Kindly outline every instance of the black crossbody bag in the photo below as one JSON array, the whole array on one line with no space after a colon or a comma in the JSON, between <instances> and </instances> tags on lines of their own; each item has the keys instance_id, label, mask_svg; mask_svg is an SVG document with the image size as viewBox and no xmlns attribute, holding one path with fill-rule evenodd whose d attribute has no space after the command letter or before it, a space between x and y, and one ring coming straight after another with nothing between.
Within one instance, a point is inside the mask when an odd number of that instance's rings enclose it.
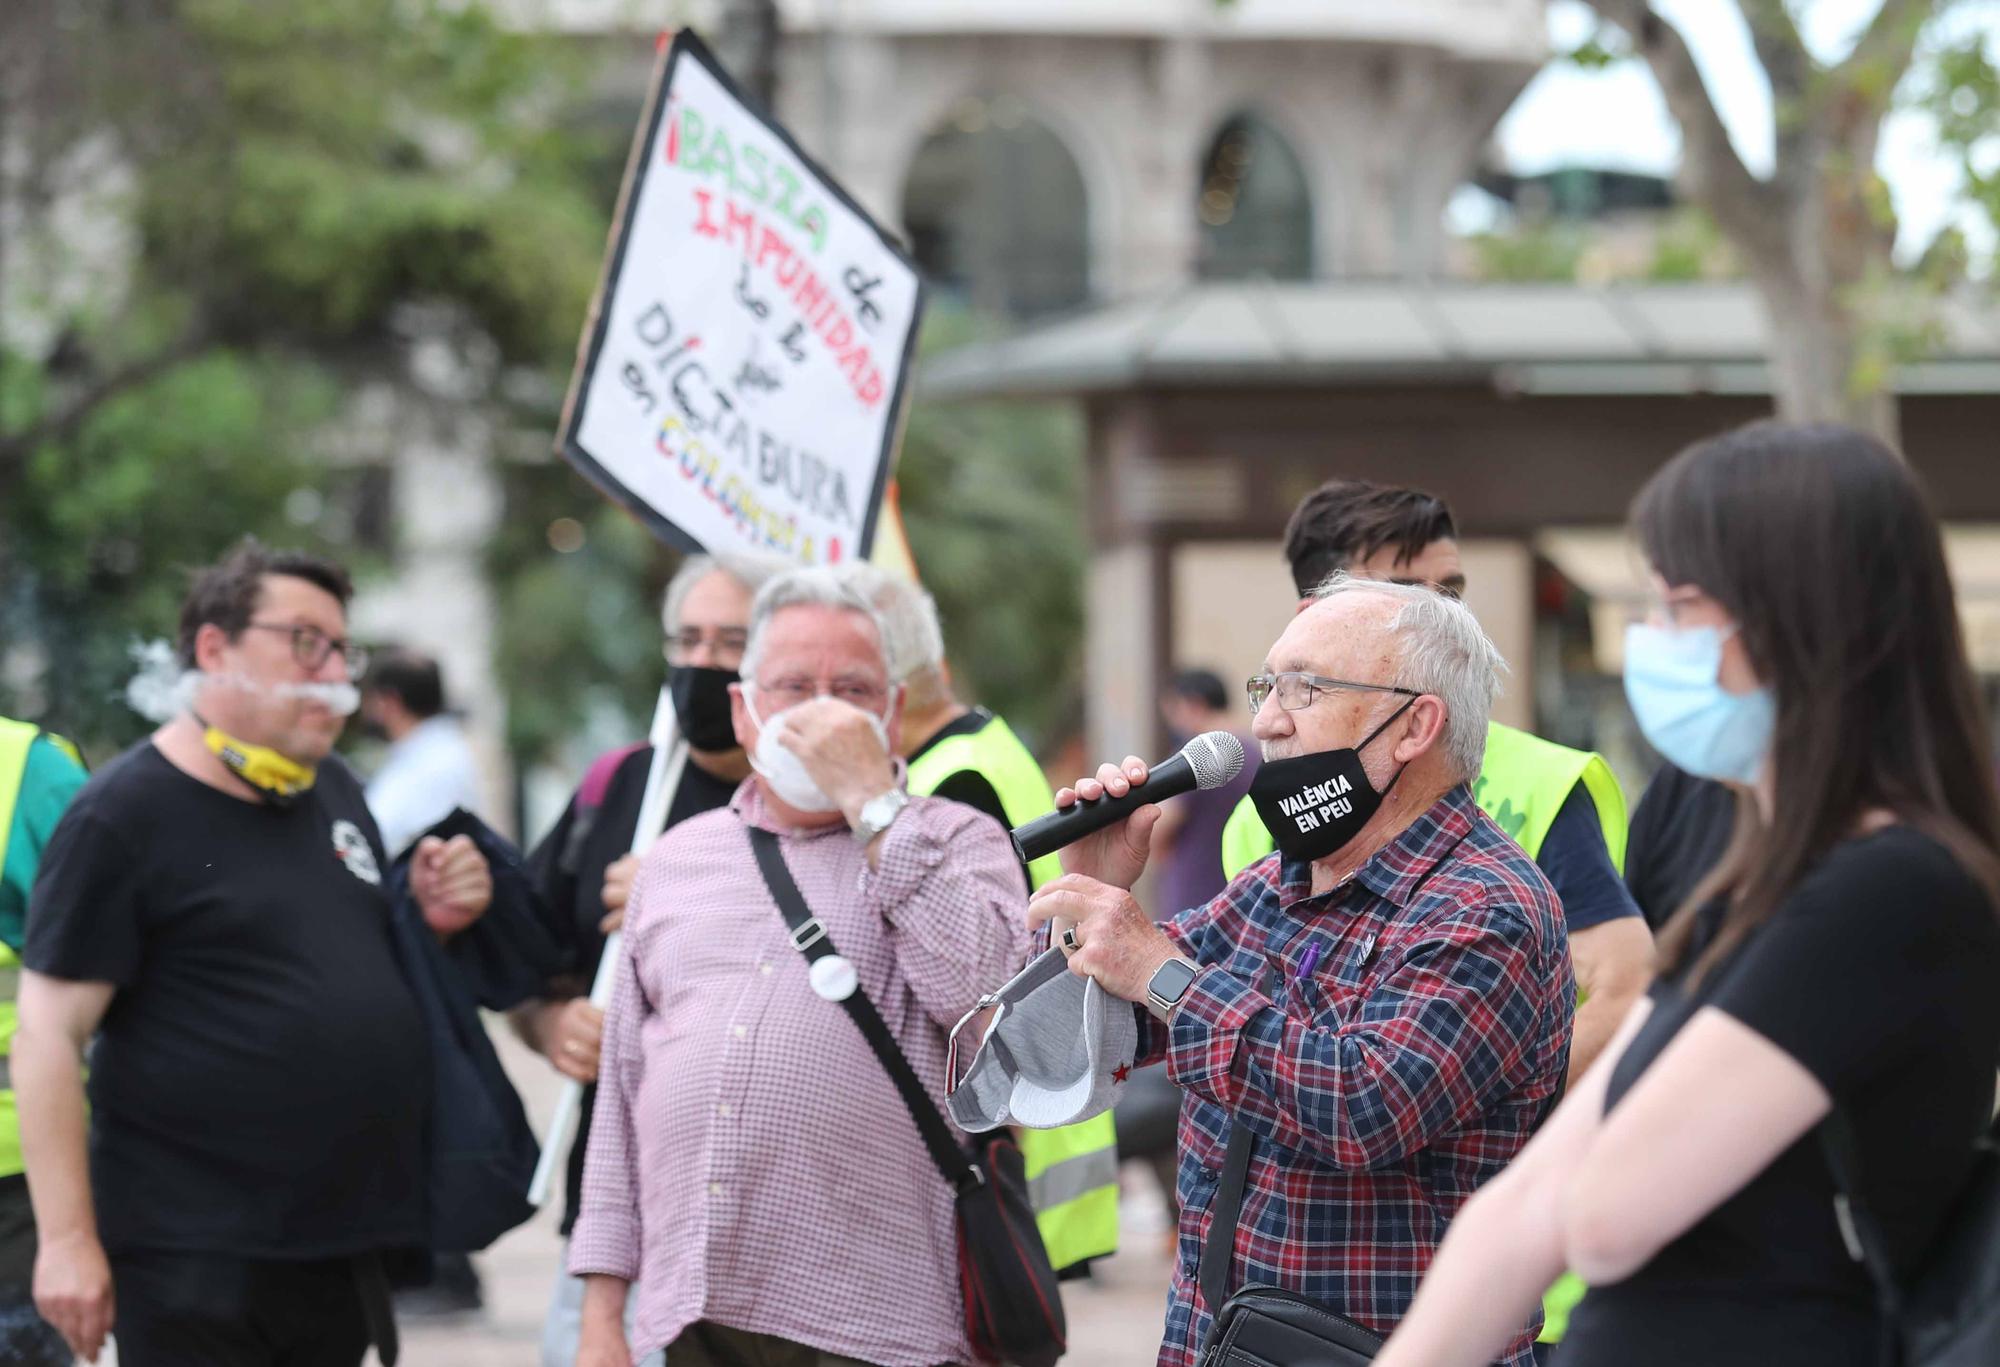
<instances>
[{"instance_id":1,"label":"black crossbody bag","mask_svg":"<svg viewBox=\"0 0 2000 1367\"><path fill-rule=\"evenodd\" d=\"M899 1093L933 1161L954 1194L960 1278L968 1337L979 1356L1021 1367L1052 1367L1066 1350L1066 1322L1057 1280L1034 1218L1020 1149L1006 1130L976 1138L970 1151L961 1146L869 998L858 988L839 1004L858 1028ZM792 944L811 962L837 954L823 924L812 915L788 869L777 836L755 826L748 831L760 872L790 930Z\"/></svg>"},{"instance_id":2,"label":"black crossbody bag","mask_svg":"<svg viewBox=\"0 0 2000 1367\"><path fill-rule=\"evenodd\" d=\"M1975 1145L1975 1163L1917 1272L1907 1279L1897 1276L1880 1226L1862 1195L1863 1174L1852 1123L1838 1104L1818 1129L1821 1144L1836 1184L1835 1214L1850 1256L1868 1270L1883 1321L1880 1361L1887 1367L1989 1367L2000 1362L2000 1126L1990 1126Z\"/></svg>"},{"instance_id":3,"label":"black crossbody bag","mask_svg":"<svg viewBox=\"0 0 2000 1367\"><path fill-rule=\"evenodd\" d=\"M1198 1367L1352 1367L1372 1361L1383 1345L1383 1339L1368 1329L1295 1293L1267 1286L1246 1286L1231 1296L1228 1292L1229 1272L1256 1135L1239 1122L1232 1130L1214 1201L1209 1234L1199 1263L1198 1282L1203 1300L1216 1315L1201 1351Z\"/></svg>"}]
</instances>

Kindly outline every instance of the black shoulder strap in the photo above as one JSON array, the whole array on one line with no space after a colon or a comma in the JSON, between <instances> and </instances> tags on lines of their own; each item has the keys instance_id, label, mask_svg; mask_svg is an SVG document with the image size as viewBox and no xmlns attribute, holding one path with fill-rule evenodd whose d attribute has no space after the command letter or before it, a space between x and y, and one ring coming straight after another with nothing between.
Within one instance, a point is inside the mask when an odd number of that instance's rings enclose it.
<instances>
[{"instance_id":1,"label":"black shoulder strap","mask_svg":"<svg viewBox=\"0 0 2000 1367\"><path fill-rule=\"evenodd\" d=\"M1823 1152L1836 1185L1835 1216L1850 1257L1865 1267L1874 1286L1883 1322L1882 1363L1891 1364L1897 1362L1903 1295L1888 1254L1886 1240L1862 1194L1862 1174L1858 1143L1848 1116L1837 1101L1818 1129Z\"/></svg>"},{"instance_id":2,"label":"black shoulder strap","mask_svg":"<svg viewBox=\"0 0 2000 1367\"><path fill-rule=\"evenodd\" d=\"M870 1046L904 1102L933 1161L953 1190L962 1192L984 1179L968 1158L871 1001L859 988L840 1003ZM777 835L753 825L748 832L761 874L791 932L791 943L812 962L838 953L822 924L811 913L786 864Z\"/></svg>"},{"instance_id":3,"label":"black shoulder strap","mask_svg":"<svg viewBox=\"0 0 2000 1367\"><path fill-rule=\"evenodd\" d=\"M1255 1139L1254 1133L1238 1120L1233 1126L1211 1211L1211 1225L1199 1262L1197 1283L1203 1300L1211 1314L1218 1314L1227 1299L1230 1267Z\"/></svg>"}]
</instances>

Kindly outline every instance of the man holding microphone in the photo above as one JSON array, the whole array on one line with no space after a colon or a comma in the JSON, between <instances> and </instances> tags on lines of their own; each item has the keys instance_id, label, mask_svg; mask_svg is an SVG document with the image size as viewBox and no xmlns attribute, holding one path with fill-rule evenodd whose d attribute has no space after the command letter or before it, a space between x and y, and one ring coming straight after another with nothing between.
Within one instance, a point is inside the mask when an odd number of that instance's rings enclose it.
<instances>
[{"instance_id":1,"label":"man holding microphone","mask_svg":"<svg viewBox=\"0 0 2000 1367\"><path fill-rule=\"evenodd\" d=\"M1073 971L1136 1006L1142 1063L1165 1059L1170 1077L1191 1095L1180 1125L1180 1244L1159 1360L1161 1367L1191 1367L1228 1296L1249 1283L1290 1291L1379 1335L1400 1321L1453 1213L1524 1144L1561 1092L1576 991L1559 908L1543 874L1472 800L1500 658L1463 605L1423 587L1338 579L1293 620L1248 688L1264 760L1251 791L1280 852L1240 873L1217 898L1157 926L1128 891L1144 869L1158 807L1150 806L1064 850L1065 875L1034 894L1030 924L1051 924ZM1147 766L1131 757L1058 794L1058 803L1124 796L1147 779ZM1535 1324L1523 1323L1502 1360L1509 1367L1531 1363Z\"/></svg>"}]
</instances>

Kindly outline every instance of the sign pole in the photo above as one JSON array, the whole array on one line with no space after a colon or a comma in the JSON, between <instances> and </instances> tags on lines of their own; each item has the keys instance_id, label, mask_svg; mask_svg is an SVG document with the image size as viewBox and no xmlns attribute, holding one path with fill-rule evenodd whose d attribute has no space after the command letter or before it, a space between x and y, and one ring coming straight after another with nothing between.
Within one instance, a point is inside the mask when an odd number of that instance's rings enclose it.
<instances>
[{"instance_id":1,"label":"sign pole","mask_svg":"<svg viewBox=\"0 0 2000 1367\"><path fill-rule=\"evenodd\" d=\"M689 748L680 734L669 690L661 688L649 737L653 752L631 844L631 853L642 855L661 834L687 762ZM555 1111L544 1136L540 1157L527 1195L530 1203L539 1209L547 1200L555 1169L555 1155L563 1147L576 1121L585 1086L574 1079L566 1079ZM622 956L622 931L608 935L593 981L589 1001L601 1011L607 1009L616 983L617 968Z\"/></svg>"}]
</instances>

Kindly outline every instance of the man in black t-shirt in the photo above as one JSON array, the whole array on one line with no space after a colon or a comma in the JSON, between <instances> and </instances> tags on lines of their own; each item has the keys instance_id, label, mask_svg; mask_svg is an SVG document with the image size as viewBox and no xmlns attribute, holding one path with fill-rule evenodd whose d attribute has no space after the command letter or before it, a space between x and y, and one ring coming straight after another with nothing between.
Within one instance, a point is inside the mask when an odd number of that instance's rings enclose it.
<instances>
[{"instance_id":1,"label":"man in black t-shirt","mask_svg":"<svg viewBox=\"0 0 2000 1367\"><path fill-rule=\"evenodd\" d=\"M551 912L575 973L551 985L547 998L519 1007L512 1018L519 1033L564 1075L587 1086L569 1156L562 1232L567 1238L576 1220L594 1099L603 1014L587 997L608 933L618 926L639 860L630 851L655 748L645 743L604 754L591 766L559 820L528 858L528 876ZM734 733L727 685L737 680L755 590L782 566L775 561L697 556L685 561L668 588L663 607L670 689L689 755L663 828L725 805L751 769ZM569 1367L576 1360L583 1282L559 1272L558 1289L545 1321L541 1355L542 1367Z\"/></svg>"},{"instance_id":2,"label":"man in black t-shirt","mask_svg":"<svg viewBox=\"0 0 2000 1367\"><path fill-rule=\"evenodd\" d=\"M1625 874L1627 886L1654 931L1663 928L1707 874L1718 866L1734 834L1738 803L1734 792L1716 780L1696 777L1664 762L1648 785L1631 819Z\"/></svg>"},{"instance_id":3,"label":"man in black t-shirt","mask_svg":"<svg viewBox=\"0 0 2000 1367\"><path fill-rule=\"evenodd\" d=\"M30 902L14 1068L29 1183L41 1236L34 1288L38 1306L80 1356L93 1359L114 1331L122 1367L356 1367L373 1341L387 1362L395 1352L380 1255L425 1247L424 1130L432 1088L423 1026L392 947L383 844L353 775L329 752L354 701L348 680L361 655L346 639L347 574L332 562L246 543L197 577L180 615L179 659L198 676L189 708L101 770L80 792L51 837ZM446 937L475 922L491 897L491 872L470 841L424 839L411 859L410 888L431 930ZM86 1121L82 1051L93 1036Z\"/></svg>"}]
</instances>

